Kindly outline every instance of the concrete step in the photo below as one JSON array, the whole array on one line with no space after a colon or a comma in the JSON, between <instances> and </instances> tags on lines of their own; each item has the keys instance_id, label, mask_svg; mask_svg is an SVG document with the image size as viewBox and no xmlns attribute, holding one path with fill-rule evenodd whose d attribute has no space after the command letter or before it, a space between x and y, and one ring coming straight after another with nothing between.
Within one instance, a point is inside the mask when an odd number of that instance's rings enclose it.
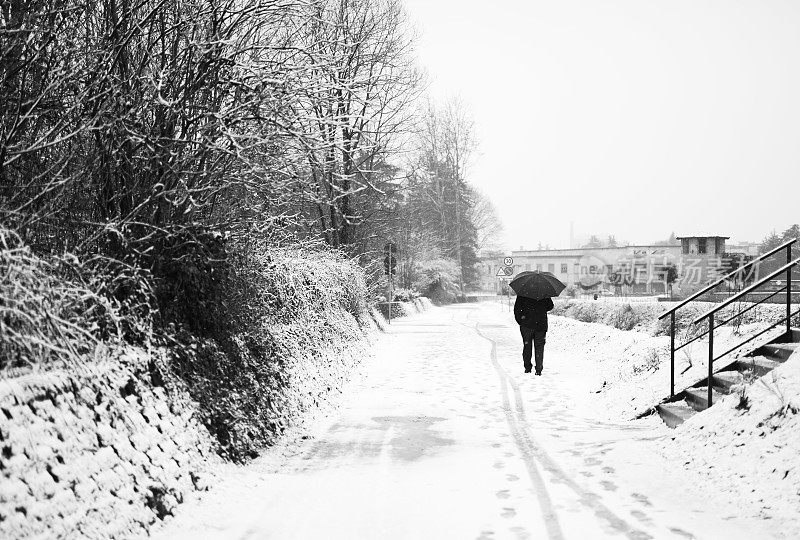
<instances>
[{"instance_id":1,"label":"concrete step","mask_svg":"<svg viewBox=\"0 0 800 540\"><path fill-rule=\"evenodd\" d=\"M795 343L800 343L800 328L794 328L794 326L791 330L790 340Z\"/></svg>"},{"instance_id":2,"label":"concrete step","mask_svg":"<svg viewBox=\"0 0 800 540\"><path fill-rule=\"evenodd\" d=\"M765 375L781 364L781 362L762 356L753 356L749 357L744 357L731 364L731 368L742 373L749 372L753 372L758 377Z\"/></svg>"},{"instance_id":3,"label":"concrete step","mask_svg":"<svg viewBox=\"0 0 800 540\"><path fill-rule=\"evenodd\" d=\"M763 346L754 353L763 356L781 362L786 360L797 350L799 343L774 343Z\"/></svg>"},{"instance_id":4,"label":"concrete step","mask_svg":"<svg viewBox=\"0 0 800 540\"><path fill-rule=\"evenodd\" d=\"M712 378L712 383L714 390L723 394L730 394L733 386L740 383L743 378L741 373L734 371L723 371L715 374Z\"/></svg>"},{"instance_id":5,"label":"concrete step","mask_svg":"<svg viewBox=\"0 0 800 540\"><path fill-rule=\"evenodd\" d=\"M702 411L708 408L707 391L707 386L696 388L689 388L685 390L686 403L696 411ZM712 405L720 400L725 395L713 390L712 401Z\"/></svg>"},{"instance_id":6,"label":"concrete step","mask_svg":"<svg viewBox=\"0 0 800 540\"><path fill-rule=\"evenodd\" d=\"M677 402L675 403L669 403L658 405L656 408L660 416L666 425L671 428L675 428L697 412L684 402Z\"/></svg>"}]
</instances>

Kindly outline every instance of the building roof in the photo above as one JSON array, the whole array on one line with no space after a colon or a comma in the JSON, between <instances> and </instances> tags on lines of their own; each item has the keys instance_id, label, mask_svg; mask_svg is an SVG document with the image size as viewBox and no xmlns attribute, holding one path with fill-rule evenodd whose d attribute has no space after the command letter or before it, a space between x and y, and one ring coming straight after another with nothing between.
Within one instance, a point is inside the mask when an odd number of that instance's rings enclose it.
<instances>
[{"instance_id":1,"label":"building roof","mask_svg":"<svg viewBox=\"0 0 800 540\"><path fill-rule=\"evenodd\" d=\"M612 247L605 246L603 247L586 247L568 248L533 250L512 250L512 253L530 253L541 254L563 252L591 251L604 250L637 249L649 249L678 248L681 246L677 245L659 245L651 244L649 245L623 245Z\"/></svg>"},{"instance_id":2,"label":"building roof","mask_svg":"<svg viewBox=\"0 0 800 540\"><path fill-rule=\"evenodd\" d=\"M678 240L696 238L714 238L729 239L731 238L727 236L709 235L703 234L699 235L695 234L696 235L686 236L679 236L675 238Z\"/></svg>"}]
</instances>

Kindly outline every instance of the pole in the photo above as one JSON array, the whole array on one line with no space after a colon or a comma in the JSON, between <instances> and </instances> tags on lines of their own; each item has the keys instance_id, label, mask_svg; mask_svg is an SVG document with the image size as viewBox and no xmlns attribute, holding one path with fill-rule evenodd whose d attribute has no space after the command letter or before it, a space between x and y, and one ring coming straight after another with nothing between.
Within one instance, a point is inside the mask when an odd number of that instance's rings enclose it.
<instances>
[{"instance_id":1,"label":"pole","mask_svg":"<svg viewBox=\"0 0 800 540\"><path fill-rule=\"evenodd\" d=\"M787 341L792 342L791 316L792 312L792 269L790 266L787 270L787 287L786 292L787 296L786 307L786 323ZM787 264L792 263L792 254L791 243L787 247Z\"/></svg>"},{"instance_id":2,"label":"pole","mask_svg":"<svg viewBox=\"0 0 800 540\"><path fill-rule=\"evenodd\" d=\"M713 370L714 348L714 314L712 313L709 317L709 351L708 366L707 395L708 407L711 407L712 403L712 384Z\"/></svg>"},{"instance_id":3,"label":"pole","mask_svg":"<svg viewBox=\"0 0 800 540\"><path fill-rule=\"evenodd\" d=\"M671 375L670 379L671 391L671 397L674 397L675 393L675 320L676 318L675 311L672 311L671 315L670 334L670 357Z\"/></svg>"},{"instance_id":4,"label":"pole","mask_svg":"<svg viewBox=\"0 0 800 540\"><path fill-rule=\"evenodd\" d=\"M393 288L393 279L391 263L392 259L392 254L390 253L389 257L390 259L389 272L388 276L389 280L389 287L388 320L388 324L391 324L392 312Z\"/></svg>"}]
</instances>

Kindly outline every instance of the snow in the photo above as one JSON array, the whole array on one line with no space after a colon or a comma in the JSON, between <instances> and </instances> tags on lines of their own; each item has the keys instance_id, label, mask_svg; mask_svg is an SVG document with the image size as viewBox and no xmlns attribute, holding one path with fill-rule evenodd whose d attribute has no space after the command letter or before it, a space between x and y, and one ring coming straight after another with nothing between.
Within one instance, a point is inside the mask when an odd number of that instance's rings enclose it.
<instances>
[{"instance_id":1,"label":"snow","mask_svg":"<svg viewBox=\"0 0 800 540\"><path fill-rule=\"evenodd\" d=\"M587 323L564 317L550 316L554 331L549 333L549 342L561 351L582 359L592 367L596 376L593 390L599 394L609 418L634 418L648 411L670 395L670 339L668 335L657 335L660 331L655 318L666 309L658 304L636 306L636 315L641 318L634 330L619 330L608 325L608 306L598 302L571 301L570 304L584 306L583 313L606 323ZM675 361L675 394L706 378L708 373L708 338L703 338L676 352ZM772 305L758 313L750 313L750 322L739 327L726 326L715 330L714 345L715 357L766 328L773 312ZM760 344L766 343L781 333L782 329L775 329L715 363L715 371L733 362ZM677 336L676 345L683 343L688 338Z\"/></svg>"},{"instance_id":2,"label":"snow","mask_svg":"<svg viewBox=\"0 0 800 540\"><path fill-rule=\"evenodd\" d=\"M673 443L664 446L663 454L671 459L684 459L686 468L695 473L698 490L712 482L718 488L738 495L741 507L753 515L786 523L782 538L800 538L800 462L800 354L795 353L790 359L765 376L727 396L708 410L691 418L677 429Z\"/></svg>"},{"instance_id":3,"label":"snow","mask_svg":"<svg viewBox=\"0 0 800 540\"><path fill-rule=\"evenodd\" d=\"M634 408L627 401L664 397L665 391L636 369L663 338L555 317L551 321L543 377L522 374L520 334L507 308L494 302L442 308L396 321L380 341L376 357L349 390L340 409L248 466L226 466L221 482L201 499L192 500L160 531L159 538L228 538L251 537L300 538L424 537L447 538L741 538L790 537L798 531L790 493L774 500L769 514L753 503L782 472L764 473L772 464L792 462L791 430L796 431L795 415L780 417L779 435L756 444L787 444L781 455L758 445L758 451L770 456L754 470L731 460L737 471L720 473L713 456L735 455L735 445L714 446L702 437L710 428L699 424L715 410L697 415L676 432L667 428L656 415L632 422L626 414ZM763 395L752 389L751 425L770 415L778 405L765 386ZM780 388L795 389L797 360L781 373ZM626 389L625 380L641 381L635 390ZM751 496L744 487L760 485Z\"/></svg>"}]
</instances>

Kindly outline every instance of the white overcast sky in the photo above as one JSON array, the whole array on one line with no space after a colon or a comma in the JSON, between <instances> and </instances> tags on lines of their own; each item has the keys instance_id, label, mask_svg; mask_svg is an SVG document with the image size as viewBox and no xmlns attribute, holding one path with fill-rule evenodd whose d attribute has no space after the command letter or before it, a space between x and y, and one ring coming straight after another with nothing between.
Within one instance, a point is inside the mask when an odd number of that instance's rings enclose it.
<instances>
[{"instance_id":1,"label":"white overcast sky","mask_svg":"<svg viewBox=\"0 0 800 540\"><path fill-rule=\"evenodd\" d=\"M431 79L431 93L437 97L460 95L474 116L481 147L467 178L492 198L505 224L508 248L533 247L540 241L559 248L568 246L570 220L575 222L576 235L609 234L634 243L645 243L676 234L704 233L731 236L735 240L759 240L772 229L782 230L800 219L800 0L403 0L419 34L417 56Z\"/></svg>"}]
</instances>

